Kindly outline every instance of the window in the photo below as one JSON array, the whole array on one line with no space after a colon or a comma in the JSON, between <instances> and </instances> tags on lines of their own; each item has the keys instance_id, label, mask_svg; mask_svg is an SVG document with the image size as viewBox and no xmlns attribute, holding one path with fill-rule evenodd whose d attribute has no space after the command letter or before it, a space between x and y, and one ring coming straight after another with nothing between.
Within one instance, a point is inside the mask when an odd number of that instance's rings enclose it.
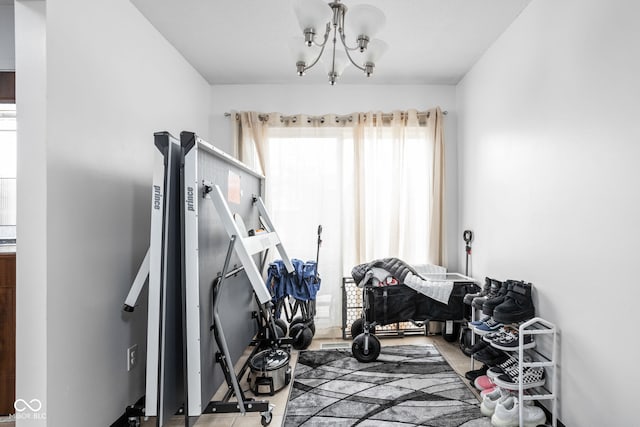
<instances>
[{"instance_id":1,"label":"window","mask_svg":"<svg viewBox=\"0 0 640 427\"><path fill-rule=\"evenodd\" d=\"M319 326L334 326L341 313L341 277L350 276L351 269L357 264L387 257L397 257L411 264L429 264L431 256L429 244L433 146L425 126L385 126L360 128L361 141L356 142L356 130L355 126L335 127L270 127L268 132L267 179L267 200L275 223L291 257L307 260L316 258L316 231L319 224L323 225L323 243L320 253L319 272L323 282L316 303L316 321Z\"/></svg>"},{"instance_id":2,"label":"window","mask_svg":"<svg viewBox=\"0 0 640 427\"><path fill-rule=\"evenodd\" d=\"M268 162L267 198L273 218L290 257L304 260L315 260L317 253L317 227L323 225L322 246L319 253L319 273L322 280L321 291L316 300L316 324L320 327L332 326L332 319L340 319L340 306L332 303L341 301L341 278L349 272L343 270L344 258L352 259L352 254L347 253L352 244L343 244L343 238L352 239L353 186L351 177L353 166L353 142L350 130L338 128L304 129L301 137L301 129L279 128L270 130Z\"/></svg>"},{"instance_id":3,"label":"window","mask_svg":"<svg viewBox=\"0 0 640 427\"><path fill-rule=\"evenodd\" d=\"M15 243L16 235L16 188L17 166L16 111L15 104L0 104L0 244L7 243Z\"/></svg>"},{"instance_id":4,"label":"window","mask_svg":"<svg viewBox=\"0 0 640 427\"><path fill-rule=\"evenodd\" d=\"M263 165L266 178L266 201L289 256L303 260L316 259L316 226L323 225L323 231L318 270L322 279L322 285L316 300L316 322L319 327L338 326L341 315L341 278L349 275L355 265L387 257L396 257L410 264L445 264L443 241L444 162L443 113L438 107L425 112L410 110L390 113L374 112L319 116L299 115L287 116L277 113L240 112L236 114L235 143L240 159L252 166Z\"/></svg>"}]
</instances>

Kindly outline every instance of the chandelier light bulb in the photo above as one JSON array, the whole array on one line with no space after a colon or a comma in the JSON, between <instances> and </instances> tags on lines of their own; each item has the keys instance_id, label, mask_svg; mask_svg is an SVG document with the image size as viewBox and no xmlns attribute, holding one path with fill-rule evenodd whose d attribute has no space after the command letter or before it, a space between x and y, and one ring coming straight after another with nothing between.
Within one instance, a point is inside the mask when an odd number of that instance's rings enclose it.
<instances>
[{"instance_id":1,"label":"chandelier light bulb","mask_svg":"<svg viewBox=\"0 0 640 427\"><path fill-rule=\"evenodd\" d=\"M310 47L311 43L307 39L310 35L312 41L315 34L320 34L324 28L326 23L330 20L330 9L327 4L322 0L296 0L294 3L294 9L301 29L305 37L305 41Z\"/></svg>"},{"instance_id":2,"label":"chandelier light bulb","mask_svg":"<svg viewBox=\"0 0 640 427\"><path fill-rule=\"evenodd\" d=\"M345 19L348 31L354 34L357 40L364 36L369 40L376 36L377 33L384 27L386 20L384 13L379 9L373 6L365 4L360 4L350 8Z\"/></svg>"}]
</instances>

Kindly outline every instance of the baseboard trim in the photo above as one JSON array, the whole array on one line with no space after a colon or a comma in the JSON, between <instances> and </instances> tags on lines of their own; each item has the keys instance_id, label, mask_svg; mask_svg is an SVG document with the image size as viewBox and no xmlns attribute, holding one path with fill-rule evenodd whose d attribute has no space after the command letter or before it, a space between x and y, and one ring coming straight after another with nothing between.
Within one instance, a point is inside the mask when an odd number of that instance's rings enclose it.
<instances>
[{"instance_id":1,"label":"baseboard trim","mask_svg":"<svg viewBox=\"0 0 640 427\"><path fill-rule=\"evenodd\" d=\"M552 420L552 412L538 401L536 401L536 406L540 407L545 413L547 420ZM557 423L557 427L566 427L558 418ZM551 426L553 425L549 422L550 423L545 424L545 426Z\"/></svg>"},{"instance_id":2,"label":"baseboard trim","mask_svg":"<svg viewBox=\"0 0 640 427\"><path fill-rule=\"evenodd\" d=\"M109 427L129 427L130 425L128 421L129 415L133 412L137 414L139 412L143 412L144 407L145 403L145 397L143 396L133 405L126 408L124 413L113 423Z\"/></svg>"}]
</instances>

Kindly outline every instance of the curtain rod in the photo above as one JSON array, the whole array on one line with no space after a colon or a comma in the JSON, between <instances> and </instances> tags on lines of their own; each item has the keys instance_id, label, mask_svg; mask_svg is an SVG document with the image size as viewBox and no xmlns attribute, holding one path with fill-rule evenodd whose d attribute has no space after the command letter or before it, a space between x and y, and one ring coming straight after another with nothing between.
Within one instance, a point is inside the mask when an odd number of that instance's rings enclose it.
<instances>
[{"instance_id":1,"label":"curtain rod","mask_svg":"<svg viewBox=\"0 0 640 427\"><path fill-rule=\"evenodd\" d=\"M393 117L393 113L383 113L382 116L385 120ZM427 111L423 112L417 112L418 117L424 116L428 117L430 112ZM259 114L258 116L260 120L268 120L268 114ZM336 115L338 119L342 118L347 120L351 115ZM318 119L322 118L322 116L308 116L312 119ZM225 117L230 117L231 113L226 111L224 114ZM449 111L446 110L442 111L442 115L447 115ZM286 119L293 116L284 115L283 118ZM401 113L402 116L405 113Z\"/></svg>"}]
</instances>

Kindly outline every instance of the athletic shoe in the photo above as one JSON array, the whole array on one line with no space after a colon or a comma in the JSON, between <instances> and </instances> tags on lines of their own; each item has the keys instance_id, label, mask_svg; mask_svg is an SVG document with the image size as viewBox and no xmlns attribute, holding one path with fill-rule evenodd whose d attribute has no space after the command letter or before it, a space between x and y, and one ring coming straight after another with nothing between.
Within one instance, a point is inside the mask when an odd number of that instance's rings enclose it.
<instances>
[{"instance_id":1,"label":"athletic shoe","mask_svg":"<svg viewBox=\"0 0 640 427\"><path fill-rule=\"evenodd\" d=\"M493 348L491 346L487 346L486 348L474 354L473 358L489 366L495 366L506 361L510 357L503 352Z\"/></svg>"},{"instance_id":2,"label":"athletic shoe","mask_svg":"<svg viewBox=\"0 0 640 427\"><path fill-rule=\"evenodd\" d=\"M520 333L513 331L498 339L491 341L491 346L506 351L518 351L519 347L519 334ZM523 349L527 349L535 347L535 341L533 340L533 336L529 334L525 334L523 340Z\"/></svg>"},{"instance_id":3,"label":"athletic shoe","mask_svg":"<svg viewBox=\"0 0 640 427\"><path fill-rule=\"evenodd\" d=\"M465 373L465 378L466 378L471 381L474 381L476 378L486 374L488 367L489 366L483 365L480 369L469 371Z\"/></svg>"},{"instance_id":4,"label":"athletic shoe","mask_svg":"<svg viewBox=\"0 0 640 427\"><path fill-rule=\"evenodd\" d=\"M473 354L474 354L482 350L490 345L490 344L482 340L478 340L470 349L470 353Z\"/></svg>"},{"instance_id":5,"label":"athletic shoe","mask_svg":"<svg viewBox=\"0 0 640 427\"><path fill-rule=\"evenodd\" d=\"M475 321L469 322L468 321L468 325L469 327L478 326L487 321L492 317L490 316L485 316L480 319Z\"/></svg>"},{"instance_id":6,"label":"athletic shoe","mask_svg":"<svg viewBox=\"0 0 640 427\"><path fill-rule=\"evenodd\" d=\"M480 335L484 335L490 332L496 331L502 327L504 325L501 323L497 322L492 318L490 318L490 319L477 326L474 326L474 332Z\"/></svg>"},{"instance_id":7,"label":"athletic shoe","mask_svg":"<svg viewBox=\"0 0 640 427\"><path fill-rule=\"evenodd\" d=\"M500 400L496 403L494 412L491 418L491 424L495 427L535 427L546 422L546 417L543 410L537 406L527 405L520 405L516 397L510 396L503 400ZM524 417L522 426L519 421L519 413L521 409Z\"/></svg>"},{"instance_id":8,"label":"athletic shoe","mask_svg":"<svg viewBox=\"0 0 640 427\"><path fill-rule=\"evenodd\" d=\"M541 386L545 384L544 369L541 367L527 367L523 369L522 384L523 389L527 389ZM511 390L517 390L519 386L520 382L518 369L515 369L499 376L493 380L499 387Z\"/></svg>"},{"instance_id":9,"label":"athletic shoe","mask_svg":"<svg viewBox=\"0 0 640 427\"><path fill-rule=\"evenodd\" d=\"M518 363L519 363L518 359L510 355L506 361L496 366L487 369L486 374L489 378L493 380L499 376L503 374L507 374L510 370L514 369L518 369Z\"/></svg>"},{"instance_id":10,"label":"athletic shoe","mask_svg":"<svg viewBox=\"0 0 640 427\"><path fill-rule=\"evenodd\" d=\"M484 394L480 408L482 415L489 417L492 416L498 403L498 402L506 400L511 395L509 392L498 387L496 387L490 392Z\"/></svg>"},{"instance_id":11,"label":"athletic shoe","mask_svg":"<svg viewBox=\"0 0 640 427\"><path fill-rule=\"evenodd\" d=\"M495 340L503 338L507 336L509 336L508 335L512 328L510 326L506 325L501 327L496 331L488 333L482 336L482 340L488 343L490 343L494 341Z\"/></svg>"},{"instance_id":12,"label":"athletic shoe","mask_svg":"<svg viewBox=\"0 0 640 427\"><path fill-rule=\"evenodd\" d=\"M487 394L492 392L498 387L494 385L494 386L480 391L480 397L482 398Z\"/></svg>"},{"instance_id":13,"label":"athletic shoe","mask_svg":"<svg viewBox=\"0 0 640 427\"><path fill-rule=\"evenodd\" d=\"M495 386L495 385L487 375L483 375L478 377L474 380L474 385L477 390L481 391L487 389L496 387Z\"/></svg>"}]
</instances>

